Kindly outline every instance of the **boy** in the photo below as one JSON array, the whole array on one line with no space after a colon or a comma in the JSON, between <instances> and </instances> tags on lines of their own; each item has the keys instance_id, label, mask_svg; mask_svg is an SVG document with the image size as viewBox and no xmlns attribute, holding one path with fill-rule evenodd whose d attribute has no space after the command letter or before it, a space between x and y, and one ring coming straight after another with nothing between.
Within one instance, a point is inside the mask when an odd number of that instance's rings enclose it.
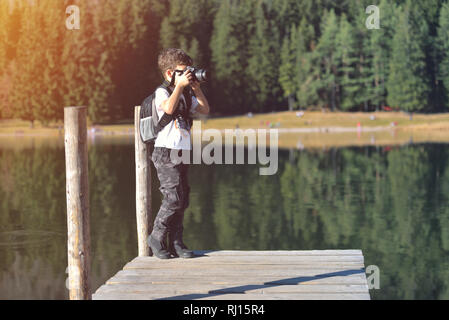
<instances>
[{"instance_id":1,"label":"boy","mask_svg":"<svg viewBox=\"0 0 449 320\"><path fill-rule=\"evenodd\" d=\"M154 222L153 230L148 239L148 244L153 254L160 259L169 259L171 253L174 257L191 258L195 255L187 248L182 239L184 210L189 206L189 193L190 189L187 178L188 170L188 164L181 163L175 164L171 161L170 156L172 149L179 150L191 150L190 130L191 126L191 116L196 113L209 114L209 104L200 87L200 83L194 80L194 75L189 71L184 72L187 66L192 66L193 61L183 50L171 48L161 52L158 59L158 64L165 80L164 85L170 89L158 88L155 94L155 103L159 119L166 113L172 117L172 121L160 131L155 141L155 146L152 156L152 160L155 166L160 183L160 190L163 195L162 204ZM168 234L168 247L165 241Z\"/></svg>"}]
</instances>

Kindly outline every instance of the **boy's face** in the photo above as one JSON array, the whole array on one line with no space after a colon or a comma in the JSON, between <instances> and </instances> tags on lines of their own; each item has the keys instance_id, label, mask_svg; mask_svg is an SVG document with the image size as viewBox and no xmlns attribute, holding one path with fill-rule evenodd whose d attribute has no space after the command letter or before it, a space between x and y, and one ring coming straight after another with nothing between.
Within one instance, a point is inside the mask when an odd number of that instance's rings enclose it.
<instances>
[{"instance_id":1,"label":"boy's face","mask_svg":"<svg viewBox=\"0 0 449 320\"><path fill-rule=\"evenodd\" d=\"M167 81L171 81L173 74L176 71L183 71L188 67L185 65L177 65L175 69L170 69L165 72L165 78ZM178 74L179 76L179 73Z\"/></svg>"}]
</instances>

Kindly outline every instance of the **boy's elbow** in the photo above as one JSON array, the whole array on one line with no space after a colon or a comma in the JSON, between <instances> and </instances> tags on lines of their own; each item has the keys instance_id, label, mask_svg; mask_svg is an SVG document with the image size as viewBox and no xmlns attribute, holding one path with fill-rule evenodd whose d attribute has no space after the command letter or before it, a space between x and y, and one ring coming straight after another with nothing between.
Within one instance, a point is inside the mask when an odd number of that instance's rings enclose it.
<instances>
[{"instance_id":1,"label":"boy's elbow","mask_svg":"<svg viewBox=\"0 0 449 320\"><path fill-rule=\"evenodd\" d=\"M202 111L201 113L205 115L208 115L210 112L210 106L208 105L206 106L202 106L204 107L200 110Z\"/></svg>"},{"instance_id":2,"label":"boy's elbow","mask_svg":"<svg viewBox=\"0 0 449 320\"><path fill-rule=\"evenodd\" d=\"M161 106L161 108L166 114L171 115L174 113L174 108L170 108L168 103L167 102L163 102Z\"/></svg>"}]
</instances>

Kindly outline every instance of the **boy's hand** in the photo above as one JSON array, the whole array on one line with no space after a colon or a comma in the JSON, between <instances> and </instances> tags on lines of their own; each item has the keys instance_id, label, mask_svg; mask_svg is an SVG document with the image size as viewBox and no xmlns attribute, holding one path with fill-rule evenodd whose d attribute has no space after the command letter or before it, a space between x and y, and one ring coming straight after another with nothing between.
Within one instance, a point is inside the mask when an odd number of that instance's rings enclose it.
<instances>
[{"instance_id":1,"label":"boy's hand","mask_svg":"<svg viewBox=\"0 0 449 320\"><path fill-rule=\"evenodd\" d=\"M175 86L180 86L183 88L184 88L193 83L193 76L189 69L187 71L182 74L183 75L176 75L175 82Z\"/></svg>"},{"instance_id":2,"label":"boy's hand","mask_svg":"<svg viewBox=\"0 0 449 320\"><path fill-rule=\"evenodd\" d=\"M200 82L196 81L192 81L192 83L190 84L193 91L195 92L199 90L200 88Z\"/></svg>"}]
</instances>

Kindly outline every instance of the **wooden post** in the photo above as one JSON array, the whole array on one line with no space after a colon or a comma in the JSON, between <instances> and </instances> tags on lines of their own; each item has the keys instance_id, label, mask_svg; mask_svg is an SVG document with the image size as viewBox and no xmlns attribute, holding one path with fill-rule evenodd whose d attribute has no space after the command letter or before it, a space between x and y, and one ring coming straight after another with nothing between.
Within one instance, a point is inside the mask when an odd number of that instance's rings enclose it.
<instances>
[{"instance_id":1,"label":"wooden post","mask_svg":"<svg viewBox=\"0 0 449 320\"><path fill-rule=\"evenodd\" d=\"M147 244L147 239L152 228L151 217L151 150L150 146L142 142L140 135L140 106L135 107L135 152L136 174L136 214L138 243L138 256L149 256L150 250Z\"/></svg>"},{"instance_id":2,"label":"wooden post","mask_svg":"<svg viewBox=\"0 0 449 320\"><path fill-rule=\"evenodd\" d=\"M64 110L64 122L66 173L67 218L68 234L68 267L70 300L86 300L91 299L90 266L90 229L89 206L88 173L87 132L86 115L87 107L66 107Z\"/></svg>"}]
</instances>

